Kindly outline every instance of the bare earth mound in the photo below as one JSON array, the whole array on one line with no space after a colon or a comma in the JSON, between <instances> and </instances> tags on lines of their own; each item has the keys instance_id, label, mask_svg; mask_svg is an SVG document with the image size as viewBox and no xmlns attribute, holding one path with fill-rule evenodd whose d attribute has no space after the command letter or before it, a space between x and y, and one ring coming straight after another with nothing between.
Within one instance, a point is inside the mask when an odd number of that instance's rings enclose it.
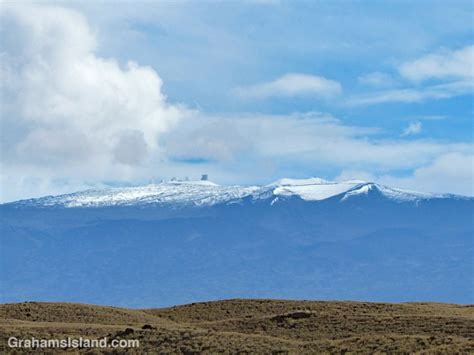
<instances>
[{"instance_id":1,"label":"bare earth mound","mask_svg":"<svg viewBox=\"0 0 474 355\"><path fill-rule=\"evenodd\" d=\"M93 354L105 352L114 353L181 353L185 354L248 353L298 354L303 353L424 353L434 354L474 353L474 305L467 306L433 303L406 303L400 304L349 302L328 302L236 299L223 301L199 303L168 308L138 310L67 303L44 303L32 302L0 305L0 353L35 353L34 349L13 349L8 346L8 338L13 337L20 339L56 339L77 338L97 339L105 337L110 341L114 339L136 339L140 341L140 348L132 349L40 349L37 353L50 353L67 351Z\"/></svg>"}]
</instances>

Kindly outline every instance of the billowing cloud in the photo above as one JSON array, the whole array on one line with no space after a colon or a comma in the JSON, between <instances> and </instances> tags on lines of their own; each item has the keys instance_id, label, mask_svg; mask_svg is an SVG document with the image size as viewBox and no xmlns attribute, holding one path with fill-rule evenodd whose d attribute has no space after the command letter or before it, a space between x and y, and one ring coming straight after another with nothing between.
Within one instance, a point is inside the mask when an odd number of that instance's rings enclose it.
<instances>
[{"instance_id":1,"label":"billowing cloud","mask_svg":"<svg viewBox=\"0 0 474 355\"><path fill-rule=\"evenodd\" d=\"M53 178L74 177L81 179L118 179L139 174L137 167L146 161L160 155L158 144L159 136L168 130L187 114L186 109L168 104L162 92L162 80L152 68L141 66L133 62L122 65L113 59L100 58L96 53L98 45L96 35L82 15L75 11L57 7L9 5L3 4L1 12L2 30L1 68L0 77L2 81L1 96L2 163L5 174L26 174L30 169Z\"/></svg>"},{"instance_id":2,"label":"billowing cloud","mask_svg":"<svg viewBox=\"0 0 474 355\"><path fill-rule=\"evenodd\" d=\"M148 146L143 132L139 130L130 130L120 133L117 138L117 141L114 146L114 157L117 162L128 165L132 166L139 165L147 156L148 150Z\"/></svg>"},{"instance_id":3,"label":"billowing cloud","mask_svg":"<svg viewBox=\"0 0 474 355\"><path fill-rule=\"evenodd\" d=\"M296 73L288 73L272 81L245 87L238 88L236 92L240 97L252 99L263 99L271 97L285 97L308 96L319 98L327 98L334 97L342 92L341 84L336 81L319 76Z\"/></svg>"},{"instance_id":4,"label":"billowing cloud","mask_svg":"<svg viewBox=\"0 0 474 355\"><path fill-rule=\"evenodd\" d=\"M438 53L433 53L422 57L413 61L404 63L399 68L400 74L405 78L415 81L421 81L431 79L453 79L472 80L474 77L474 44L460 49L452 51L445 50Z\"/></svg>"}]
</instances>

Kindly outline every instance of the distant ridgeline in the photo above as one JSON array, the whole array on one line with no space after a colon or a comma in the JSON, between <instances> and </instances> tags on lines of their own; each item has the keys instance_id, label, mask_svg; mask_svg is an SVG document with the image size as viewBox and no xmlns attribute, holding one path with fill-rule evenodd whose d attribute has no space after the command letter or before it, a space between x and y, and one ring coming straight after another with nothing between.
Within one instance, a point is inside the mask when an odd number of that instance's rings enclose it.
<instances>
[{"instance_id":1,"label":"distant ridgeline","mask_svg":"<svg viewBox=\"0 0 474 355\"><path fill-rule=\"evenodd\" d=\"M199 181L173 181L139 187L91 190L65 195L26 200L0 205L0 265L1 303L27 300L68 301L136 307L154 307L205 300L232 298L342 299L380 301L436 301L473 304L474 198L448 194L428 194L401 190L362 181L332 182L317 178L301 180L283 179L266 186L219 186L204 178Z\"/></svg>"}]
</instances>

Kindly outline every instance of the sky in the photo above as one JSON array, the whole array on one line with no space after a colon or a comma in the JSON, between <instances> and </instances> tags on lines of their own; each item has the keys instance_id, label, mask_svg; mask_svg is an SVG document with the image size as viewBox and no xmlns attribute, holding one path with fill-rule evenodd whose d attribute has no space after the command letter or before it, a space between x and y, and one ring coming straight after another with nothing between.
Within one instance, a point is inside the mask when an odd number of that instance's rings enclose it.
<instances>
[{"instance_id":1,"label":"sky","mask_svg":"<svg viewBox=\"0 0 474 355\"><path fill-rule=\"evenodd\" d=\"M109 186L132 186L175 177L196 179L206 172L216 184L264 185L283 177L304 178L315 176L337 181L359 179L412 190L474 195L473 89L474 85L474 3L470 1L240 1L119 2L0 2L1 45L0 95L0 202Z\"/></svg>"}]
</instances>

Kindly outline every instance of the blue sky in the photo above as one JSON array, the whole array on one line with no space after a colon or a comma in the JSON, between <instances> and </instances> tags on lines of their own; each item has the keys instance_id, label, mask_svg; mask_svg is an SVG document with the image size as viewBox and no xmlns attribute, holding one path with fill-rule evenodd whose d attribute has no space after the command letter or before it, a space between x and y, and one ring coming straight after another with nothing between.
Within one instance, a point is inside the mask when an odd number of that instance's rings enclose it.
<instances>
[{"instance_id":1,"label":"blue sky","mask_svg":"<svg viewBox=\"0 0 474 355\"><path fill-rule=\"evenodd\" d=\"M144 183L151 178L194 177L206 172L218 183L264 184L285 176L298 177L319 176L330 179L360 178L415 190L473 194L473 34L474 4L470 1L364 1L287 2L283 1L235 1L231 2L127 3L80 3L2 4L2 138L2 197L3 201L96 186Z\"/></svg>"}]
</instances>

